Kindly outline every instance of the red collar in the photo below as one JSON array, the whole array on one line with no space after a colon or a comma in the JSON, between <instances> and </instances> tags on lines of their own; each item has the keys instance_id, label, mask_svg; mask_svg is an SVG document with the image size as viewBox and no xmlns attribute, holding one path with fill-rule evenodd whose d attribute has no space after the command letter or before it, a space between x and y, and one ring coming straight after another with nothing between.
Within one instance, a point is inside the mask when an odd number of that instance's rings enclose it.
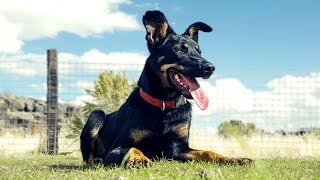
<instances>
[{"instance_id":1,"label":"red collar","mask_svg":"<svg viewBox=\"0 0 320 180\"><path fill-rule=\"evenodd\" d=\"M169 101L163 101L155 98L151 96L147 93L140 87L140 94L143 99L148 103L154 106L159 107L163 112L165 109L169 109L176 108L187 103L186 98L182 96L178 99L178 101L173 100Z\"/></svg>"}]
</instances>

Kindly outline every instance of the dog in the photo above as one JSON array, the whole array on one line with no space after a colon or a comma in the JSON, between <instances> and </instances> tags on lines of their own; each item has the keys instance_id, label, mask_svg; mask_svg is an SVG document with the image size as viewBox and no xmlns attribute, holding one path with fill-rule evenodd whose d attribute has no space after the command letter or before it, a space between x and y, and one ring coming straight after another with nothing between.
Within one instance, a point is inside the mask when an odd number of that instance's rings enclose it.
<instances>
[{"instance_id":1,"label":"dog","mask_svg":"<svg viewBox=\"0 0 320 180\"><path fill-rule=\"evenodd\" d=\"M181 35L175 33L162 12L158 11L147 11L143 17L143 23L146 30L146 37L147 45L150 55L147 59L145 65L138 82L138 86L130 95L118 111L106 114L101 110L96 110L91 113L81 133L80 140L81 150L84 161L89 164L102 163L106 166L109 165L117 165L128 168L137 168L151 166L153 160L161 158L182 161L180 162L195 161L214 162L222 164L233 164L246 165L251 164L253 160L246 158L236 158L224 156L211 151L196 150L189 147L189 131L191 123L191 113L192 107L189 101L193 99L200 109L207 109L209 100L195 78L209 79L215 69L214 65L202 57L200 48L198 42L198 31L211 32L213 28L202 22L198 22L189 26L185 32Z\"/></svg>"}]
</instances>

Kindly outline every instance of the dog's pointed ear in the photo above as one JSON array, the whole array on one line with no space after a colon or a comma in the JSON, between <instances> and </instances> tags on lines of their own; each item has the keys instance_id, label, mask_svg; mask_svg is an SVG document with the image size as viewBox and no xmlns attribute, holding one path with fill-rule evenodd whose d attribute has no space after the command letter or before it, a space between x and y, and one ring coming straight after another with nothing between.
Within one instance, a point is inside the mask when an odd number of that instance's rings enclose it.
<instances>
[{"instance_id":1,"label":"dog's pointed ear","mask_svg":"<svg viewBox=\"0 0 320 180\"><path fill-rule=\"evenodd\" d=\"M186 35L190 37L195 41L198 42L198 31L200 30L204 32L211 32L212 30L212 28L208 25L202 22L198 22L194 23L187 28L187 30L182 34L185 35Z\"/></svg>"},{"instance_id":2,"label":"dog's pointed ear","mask_svg":"<svg viewBox=\"0 0 320 180\"><path fill-rule=\"evenodd\" d=\"M149 48L154 47L161 45L163 41L169 34L174 33L174 32L171 27L170 27L166 18L162 12L156 10L154 11L147 11L143 17L143 23L145 27L147 33L146 35L146 39L148 43L148 46Z\"/></svg>"}]
</instances>

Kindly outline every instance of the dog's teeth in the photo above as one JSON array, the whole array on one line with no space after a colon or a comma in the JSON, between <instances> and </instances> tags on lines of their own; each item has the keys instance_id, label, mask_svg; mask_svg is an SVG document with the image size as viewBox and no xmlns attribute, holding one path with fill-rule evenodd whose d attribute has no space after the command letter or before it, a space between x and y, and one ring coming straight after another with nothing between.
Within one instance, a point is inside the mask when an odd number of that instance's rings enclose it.
<instances>
[{"instance_id":1,"label":"dog's teeth","mask_svg":"<svg viewBox=\"0 0 320 180\"><path fill-rule=\"evenodd\" d=\"M180 82L180 79L178 74L174 74L176 75L174 76L177 81Z\"/></svg>"}]
</instances>

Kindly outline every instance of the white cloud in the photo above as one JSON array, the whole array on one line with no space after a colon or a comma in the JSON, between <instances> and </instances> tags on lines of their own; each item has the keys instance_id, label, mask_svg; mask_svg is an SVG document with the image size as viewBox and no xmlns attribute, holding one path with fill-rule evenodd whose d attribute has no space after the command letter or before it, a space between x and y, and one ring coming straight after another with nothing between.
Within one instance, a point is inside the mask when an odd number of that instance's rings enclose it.
<instances>
[{"instance_id":1,"label":"white cloud","mask_svg":"<svg viewBox=\"0 0 320 180\"><path fill-rule=\"evenodd\" d=\"M145 55L141 56L142 54L133 53L125 52L112 52L108 54L103 53L96 49L92 49L89 51L84 53L82 57L85 62L88 63L97 64L95 63L101 64L105 63L106 64L125 64L138 65L142 65L145 63L146 57ZM124 55L126 56L124 59Z\"/></svg>"},{"instance_id":2,"label":"white cloud","mask_svg":"<svg viewBox=\"0 0 320 180\"><path fill-rule=\"evenodd\" d=\"M58 63L59 71L58 71L60 75L73 75L77 73L87 72L92 72L96 73L105 70L141 70L144 64L147 57L144 53L130 52L118 52L104 53L96 49L92 49L79 56L74 54L64 52L58 53ZM46 55L42 54L25 53L21 53L23 52L15 54L8 54L0 56L0 71L9 74L17 76L46 76L47 61Z\"/></svg>"},{"instance_id":3,"label":"white cloud","mask_svg":"<svg viewBox=\"0 0 320 180\"><path fill-rule=\"evenodd\" d=\"M199 82L209 97L210 101L209 108L203 112L194 105L195 115L199 117L200 116L213 117L205 119L223 121L233 119L239 119L245 122L252 122L265 129L295 129L305 127L320 126L320 95L320 73L312 73L308 75L299 77L289 75L269 81L266 86L268 88L264 91L255 91L245 87L238 79L223 79L217 80L215 86L206 82Z\"/></svg>"},{"instance_id":4,"label":"white cloud","mask_svg":"<svg viewBox=\"0 0 320 180\"><path fill-rule=\"evenodd\" d=\"M86 102L94 103L95 101L93 97L89 95L80 95L82 96L77 96L74 101L68 102L71 104L79 106L83 106L85 105L85 101Z\"/></svg>"},{"instance_id":5,"label":"white cloud","mask_svg":"<svg viewBox=\"0 0 320 180\"><path fill-rule=\"evenodd\" d=\"M19 29L20 29L19 25L11 23L3 16L2 17L0 13L0 25L1 29L0 38L0 53L2 52L13 53L17 52L23 44L23 43L19 38L18 40Z\"/></svg>"},{"instance_id":6,"label":"white cloud","mask_svg":"<svg viewBox=\"0 0 320 180\"><path fill-rule=\"evenodd\" d=\"M251 111L253 107L253 95L254 97L253 91L244 87L240 81L236 79L221 79L216 81L216 85L214 86L208 82L204 81L199 81L201 86L204 90L209 98L209 106L207 110L203 111L195 107L197 113L204 115L209 115L217 113L222 111L229 112L233 112L233 113L237 112L241 113Z\"/></svg>"},{"instance_id":7,"label":"white cloud","mask_svg":"<svg viewBox=\"0 0 320 180\"><path fill-rule=\"evenodd\" d=\"M84 90L91 89L93 89L94 85L93 82L91 82L84 80L80 80L76 82L76 87Z\"/></svg>"},{"instance_id":8,"label":"white cloud","mask_svg":"<svg viewBox=\"0 0 320 180\"><path fill-rule=\"evenodd\" d=\"M38 75L45 76L46 74L46 56L44 55L29 53L26 54L21 52L16 54L10 55L4 55L0 56L0 62L1 60L0 67L0 71L6 73L19 76L40 76Z\"/></svg>"},{"instance_id":9,"label":"white cloud","mask_svg":"<svg viewBox=\"0 0 320 180\"><path fill-rule=\"evenodd\" d=\"M136 71L142 70L147 57L144 53L128 52L118 52L104 53L96 49L92 49L79 56L67 53L59 53L59 57L58 57L61 67L60 73L65 74L73 74L80 71L87 72L100 72L104 70L138 70Z\"/></svg>"},{"instance_id":10,"label":"white cloud","mask_svg":"<svg viewBox=\"0 0 320 180\"><path fill-rule=\"evenodd\" d=\"M132 3L128 0L93 0L89 1L63 0L30 0L26 1L14 0L0 0L0 25L1 29L0 42L0 53L14 53L19 51L24 42L46 37L54 37L61 32L67 32L75 34L85 38L89 36L96 36L106 32L112 32L115 30L136 30L140 28L135 15L130 15L123 12L118 9L119 5Z\"/></svg>"}]
</instances>

